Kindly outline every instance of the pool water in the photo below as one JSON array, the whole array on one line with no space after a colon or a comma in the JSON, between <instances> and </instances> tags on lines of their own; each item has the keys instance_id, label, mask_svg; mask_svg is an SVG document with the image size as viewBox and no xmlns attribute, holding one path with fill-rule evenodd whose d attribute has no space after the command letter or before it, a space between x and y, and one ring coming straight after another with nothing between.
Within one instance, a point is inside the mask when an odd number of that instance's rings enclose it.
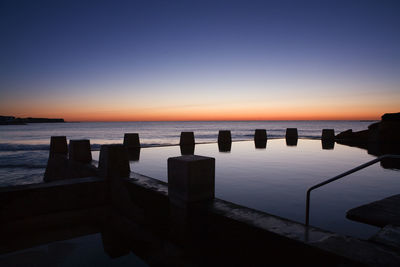
<instances>
[{"instance_id":1,"label":"pool water","mask_svg":"<svg viewBox=\"0 0 400 267\"><path fill-rule=\"evenodd\" d=\"M132 252L117 258L111 258L105 251L101 235L102 234L98 233L96 234L88 235L61 241L57 241L42 245L10 253L0 255L0 266L76 266L132 266L148 266L147 264Z\"/></svg>"},{"instance_id":2,"label":"pool water","mask_svg":"<svg viewBox=\"0 0 400 267\"><path fill-rule=\"evenodd\" d=\"M231 152L219 152L217 144L203 144L195 146L195 154L216 158L216 197L225 200L293 220L304 223L305 219L306 190L311 186L337 175L375 158L362 149L336 144L333 149L323 149L320 140L299 139L296 146L288 146L284 139L268 140L266 149L256 149L253 141L232 142ZM354 222L345 218L346 210L399 193L400 189L400 174L399 170L384 169L378 163L374 165L313 191L311 195L310 224L320 228L365 239L376 233L379 228L360 223ZM181 155L180 146L169 146L171 147L141 148L139 161L131 161L131 171L152 177L167 182L167 158ZM94 152L94 158L98 157L98 152Z\"/></svg>"}]
</instances>

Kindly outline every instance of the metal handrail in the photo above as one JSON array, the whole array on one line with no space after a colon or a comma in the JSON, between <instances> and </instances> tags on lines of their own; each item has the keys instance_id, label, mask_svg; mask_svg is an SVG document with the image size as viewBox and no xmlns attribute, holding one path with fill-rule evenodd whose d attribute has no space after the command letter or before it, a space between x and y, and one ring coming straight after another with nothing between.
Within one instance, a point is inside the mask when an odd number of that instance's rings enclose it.
<instances>
[{"instance_id":1,"label":"metal handrail","mask_svg":"<svg viewBox=\"0 0 400 267\"><path fill-rule=\"evenodd\" d=\"M381 156L380 156L375 159L361 165L343 173L311 187L307 190L306 207L306 220L305 225L308 226L309 224L309 217L310 199L310 195L311 191L322 186L330 183L346 176L353 173L365 168L378 162L386 158L396 158L400 159L400 155L390 154L386 154Z\"/></svg>"}]
</instances>

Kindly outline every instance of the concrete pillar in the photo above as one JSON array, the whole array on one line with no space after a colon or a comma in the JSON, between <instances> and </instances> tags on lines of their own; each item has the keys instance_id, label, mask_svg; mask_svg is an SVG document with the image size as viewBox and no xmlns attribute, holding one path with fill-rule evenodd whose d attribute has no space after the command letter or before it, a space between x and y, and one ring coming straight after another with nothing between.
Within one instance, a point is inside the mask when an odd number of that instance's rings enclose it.
<instances>
[{"instance_id":1,"label":"concrete pillar","mask_svg":"<svg viewBox=\"0 0 400 267\"><path fill-rule=\"evenodd\" d=\"M128 149L135 148L139 148L141 147L140 143L139 134L137 133L125 133L124 135L124 139L123 143Z\"/></svg>"},{"instance_id":2,"label":"concrete pillar","mask_svg":"<svg viewBox=\"0 0 400 267\"><path fill-rule=\"evenodd\" d=\"M67 179L68 177L68 157L67 159L68 152L68 148L67 143L66 136L52 136L50 140L50 146L49 157L43 179L45 182L49 182L58 180Z\"/></svg>"},{"instance_id":3,"label":"concrete pillar","mask_svg":"<svg viewBox=\"0 0 400 267\"><path fill-rule=\"evenodd\" d=\"M231 135L231 131L229 130L220 130L218 136L218 143L231 143L232 141Z\"/></svg>"},{"instance_id":4,"label":"concrete pillar","mask_svg":"<svg viewBox=\"0 0 400 267\"><path fill-rule=\"evenodd\" d=\"M255 130L254 139L256 141L266 141L267 139L267 133L265 129L257 129Z\"/></svg>"},{"instance_id":5,"label":"concrete pillar","mask_svg":"<svg viewBox=\"0 0 400 267\"><path fill-rule=\"evenodd\" d=\"M335 138L335 136L334 129L324 129L323 128L322 133L321 139L324 140L334 140Z\"/></svg>"},{"instance_id":6,"label":"concrete pillar","mask_svg":"<svg viewBox=\"0 0 400 267\"><path fill-rule=\"evenodd\" d=\"M195 143L194 133L192 132L181 132L180 139L180 145L194 145Z\"/></svg>"},{"instance_id":7,"label":"concrete pillar","mask_svg":"<svg viewBox=\"0 0 400 267\"><path fill-rule=\"evenodd\" d=\"M169 198L171 202L181 206L181 205L185 206L190 203L208 201L213 199L215 195L215 159L213 158L194 155L187 155L185 156L169 158L168 161L168 186Z\"/></svg>"},{"instance_id":8,"label":"concrete pillar","mask_svg":"<svg viewBox=\"0 0 400 267\"><path fill-rule=\"evenodd\" d=\"M286 142L287 146L297 146L298 138L298 133L297 128L287 128L286 131Z\"/></svg>"},{"instance_id":9,"label":"concrete pillar","mask_svg":"<svg viewBox=\"0 0 400 267\"><path fill-rule=\"evenodd\" d=\"M265 149L266 147L267 137L267 133L265 129L256 129L255 132L254 137L255 147L258 149Z\"/></svg>"},{"instance_id":10,"label":"concrete pillar","mask_svg":"<svg viewBox=\"0 0 400 267\"><path fill-rule=\"evenodd\" d=\"M128 152L125 146L121 144L114 144L110 145L102 145L101 147L99 159L99 166L98 168L99 172L99 176L104 178L121 177L119 178L129 177L130 173L130 167L129 163Z\"/></svg>"},{"instance_id":11,"label":"concrete pillar","mask_svg":"<svg viewBox=\"0 0 400 267\"><path fill-rule=\"evenodd\" d=\"M50 143L50 156L54 154L58 154L67 155L68 153L68 149L66 136L51 136Z\"/></svg>"},{"instance_id":12,"label":"concrete pillar","mask_svg":"<svg viewBox=\"0 0 400 267\"><path fill-rule=\"evenodd\" d=\"M298 139L298 133L297 128L287 128L286 131L286 139Z\"/></svg>"},{"instance_id":13,"label":"concrete pillar","mask_svg":"<svg viewBox=\"0 0 400 267\"><path fill-rule=\"evenodd\" d=\"M176 157L168 159L168 191L170 203L170 239L180 244L185 248L189 248L196 244L196 240L207 232L208 223L207 209L208 203L214 199L215 195L215 159L196 155Z\"/></svg>"},{"instance_id":14,"label":"concrete pillar","mask_svg":"<svg viewBox=\"0 0 400 267\"><path fill-rule=\"evenodd\" d=\"M69 160L82 163L89 163L92 161L92 157L90 144L90 140L84 139L82 140L70 140L69 147Z\"/></svg>"}]
</instances>

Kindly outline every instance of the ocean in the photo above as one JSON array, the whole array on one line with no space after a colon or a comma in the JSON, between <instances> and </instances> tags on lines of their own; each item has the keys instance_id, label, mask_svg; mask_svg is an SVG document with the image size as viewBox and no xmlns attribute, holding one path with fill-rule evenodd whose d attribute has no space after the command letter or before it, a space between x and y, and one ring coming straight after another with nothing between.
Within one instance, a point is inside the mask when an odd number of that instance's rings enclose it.
<instances>
[{"instance_id":1,"label":"ocean","mask_svg":"<svg viewBox=\"0 0 400 267\"><path fill-rule=\"evenodd\" d=\"M299 138L320 139L322 128L334 128L336 133L349 129L356 131L367 128L371 121L188 121L182 122L100 122L60 123L44 123L21 125L0 125L0 186L4 186L37 183L42 181L43 176L47 162L50 137L60 135L66 136L68 140L73 139L90 139L92 150L97 152L102 144L122 143L124 133L139 133L142 147L167 146L179 144L180 131L194 131L196 143L203 143L216 142L219 130L231 130L233 141L246 140L253 140L254 129L266 129L268 138L284 138L286 128L298 128Z\"/></svg>"}]
</instances>

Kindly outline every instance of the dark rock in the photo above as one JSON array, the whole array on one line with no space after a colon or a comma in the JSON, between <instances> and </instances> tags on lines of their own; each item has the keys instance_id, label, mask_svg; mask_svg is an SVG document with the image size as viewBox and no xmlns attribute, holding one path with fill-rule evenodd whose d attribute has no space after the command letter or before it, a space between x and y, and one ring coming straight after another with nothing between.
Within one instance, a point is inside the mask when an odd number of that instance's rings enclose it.
<instances>
[{"instance_id":1,"label":"dark rock","mask_svg":"<svg viewBox=\"0 0 400 267\"><path fill-rule=\"evenodd\" d=\"M340 133L335 136L336 139L349 139L353 137L353 133L352 129L349 129Z\"/></svg>"},{"instance_id":2,"label":"dark rock","mask_svg":"<svg viewBox=\"0 0 400 267\"><path fill-rule=\"evenodd\" d=\"M396 113L387 113L385 114L381 117L382 121L393 121L400 122L400 112Z\"/></svg>"}]
</instances>

